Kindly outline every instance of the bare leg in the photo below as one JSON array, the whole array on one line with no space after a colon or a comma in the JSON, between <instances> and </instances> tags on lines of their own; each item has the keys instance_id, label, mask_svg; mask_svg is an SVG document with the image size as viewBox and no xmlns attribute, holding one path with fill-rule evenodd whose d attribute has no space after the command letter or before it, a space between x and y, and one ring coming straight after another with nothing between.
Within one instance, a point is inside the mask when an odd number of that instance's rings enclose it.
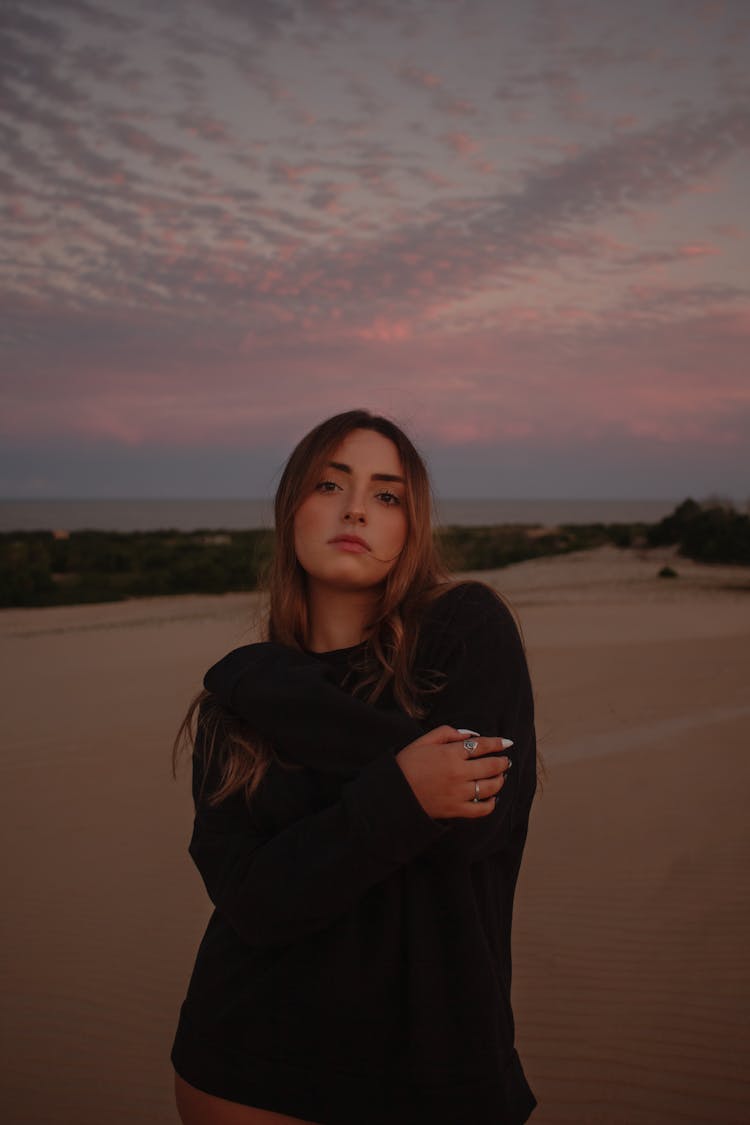
<instances>
[{"instance_id":1,"label":"bare leg","mask_svg":"<svg viewBox=\"0 0 750 1125\"><path fill-rule=\"evenodd\" d=\"M316 1125L314 1123L263 1109L251 1107L211 1095L190 1085L175 1072L175 1095L178 1112L183 1125Z\"/></svg>"}]
</instances>

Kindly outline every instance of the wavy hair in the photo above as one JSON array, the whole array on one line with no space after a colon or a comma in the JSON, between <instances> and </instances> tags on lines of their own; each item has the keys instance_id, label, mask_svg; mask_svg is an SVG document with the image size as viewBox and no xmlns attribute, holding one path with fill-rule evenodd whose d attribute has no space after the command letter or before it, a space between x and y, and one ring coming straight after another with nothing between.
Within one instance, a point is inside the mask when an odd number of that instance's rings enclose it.
<instances>
[{"instance_id":1,"label":"wavy hair","mask_svg":"<svg viewBox=\"0 0 750 1125\"><path fill-rule=\"evenodd\" d=\"M298 508L314 489L336 448L353 430L375 430L396 446L404 472L407 531L404 548L381 585L370 622L366 622L363 654L347 675L351 691L374 703L390 682L396 702L408 714L419 719L428 713L419 696L440 690L442 685L432 672L414 673L414 663L420 627L427 606L460 580L453 577L442 559L433 531L434 497L425 461L397 423L362 408L338 414L320 423L301 439L287 460L274 498L275 542L272 556L260 579L259 588L267 593L269 606L260 637L301 651L309 646L310 621L305 572L298 561L294 545L294 522ZM181 745L194 744L199 729L204 739L205 755L201 792L212 767L219 784L206 800L212 808L241 789L248 803L274 758L280 764L269 741L255 735L247 725L222 707L203 689L192 701L176 735L172 750L172 768L174 777Z\"/></svg>"}]
</instances>

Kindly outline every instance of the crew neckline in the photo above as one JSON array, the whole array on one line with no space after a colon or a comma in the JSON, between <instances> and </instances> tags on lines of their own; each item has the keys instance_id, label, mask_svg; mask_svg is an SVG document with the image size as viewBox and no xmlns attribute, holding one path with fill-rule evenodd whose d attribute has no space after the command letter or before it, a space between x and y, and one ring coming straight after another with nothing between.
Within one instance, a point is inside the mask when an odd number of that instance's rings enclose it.
<instances>
[{"instance_id":1,"label":"crew neckline","mask_svg":"<svg viewBox=\"0 0 750 1125\"><path fill-rule=\"evenodd\" d=\"M363 641L355 645L321 652L305 649L304 650L307 654L317 658L326 659L340 659L356 653L363 649L367 642Z\"/></svg>"}]
</instances>

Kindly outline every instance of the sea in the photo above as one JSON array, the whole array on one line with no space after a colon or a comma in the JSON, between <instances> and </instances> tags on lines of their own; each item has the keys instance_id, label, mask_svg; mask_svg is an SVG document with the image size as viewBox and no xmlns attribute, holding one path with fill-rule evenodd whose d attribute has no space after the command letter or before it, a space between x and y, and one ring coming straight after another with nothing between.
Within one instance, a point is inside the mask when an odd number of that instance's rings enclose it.
<instances>
[{"instance_id":1,"label":"sea","mask_svg":"<svg viewBox=\"0 0 750 1125\"><path fill-rule=\"evenodd\" d=\"M45 530L58 531L100 530L121 532L175 530L186 532L202 530L241 530L274 528L272 499L252 498L248 499L38 499L0 500L0 532ZM435 526L462 526L471 527L504 524L528 524L550 527L562 524L656 522L673 511L681 500L531 499L480 499L435 497Z\"/></svg>"}]
</instances>

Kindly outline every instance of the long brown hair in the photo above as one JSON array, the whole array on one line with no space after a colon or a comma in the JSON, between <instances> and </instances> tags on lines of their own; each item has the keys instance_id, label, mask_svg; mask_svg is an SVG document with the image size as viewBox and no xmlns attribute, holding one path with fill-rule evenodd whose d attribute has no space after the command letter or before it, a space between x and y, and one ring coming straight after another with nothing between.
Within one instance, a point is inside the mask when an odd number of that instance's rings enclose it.
<instances>
[{"instance_id":1,"label":"long brown hair","mask_svg":"<svg viewBox=\"0 0 750 1125\"><path fill-rule=\"evenodd\" d=\"M418 695L439 690L441 685L427 674L417 684L413 669L421 619L428 604L460 580L453 577L441 557L431 526L434 500L427 467L414 445L396 423L363 408L337 414L316 426L297 445L286 462L275 496L275 542L273 555L259 583L269 598L268 616L263 624L261 638L301 650L308 645L310 625L305 573L296 556L294 544L294 522L297 509L317 485L323 469L340 443L355 429L374 430L394 442L404 470L407 532L404 548L383 582L371 621L366 624L363 655L353 671L361 674L352 690L359 694L369 687L366 702L374 702L390 682L396 702L412 717L421 718L428 712ZM192 701L171 748L173 777L181 746L195 743L193 724L196 709L205 740L204 782L218 747L222 747L218 786L206 800L213 807L242 788L248 802L275 757L272 744L252 734L247 726L224 709L203 689Z\"/></svg>"}]
</instances>

